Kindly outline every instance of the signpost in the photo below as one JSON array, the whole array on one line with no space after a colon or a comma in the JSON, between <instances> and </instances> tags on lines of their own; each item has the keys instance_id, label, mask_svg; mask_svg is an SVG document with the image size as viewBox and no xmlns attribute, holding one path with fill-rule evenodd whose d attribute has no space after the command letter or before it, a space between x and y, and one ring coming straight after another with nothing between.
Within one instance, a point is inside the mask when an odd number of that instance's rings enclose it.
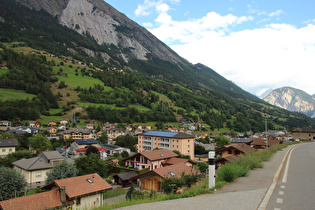
<instances>
[{"instance_id":1,"label":"signpost","mask_svg":"<svg viewBox=\"0 0 315 210\"><path fill-rule=\"evenodd\" d=\"M208 159L209 167L209 189L211 189L215 187L215 153L214 151L210 151L208 154L209 160Z\"/></svg>"}]
</instances>

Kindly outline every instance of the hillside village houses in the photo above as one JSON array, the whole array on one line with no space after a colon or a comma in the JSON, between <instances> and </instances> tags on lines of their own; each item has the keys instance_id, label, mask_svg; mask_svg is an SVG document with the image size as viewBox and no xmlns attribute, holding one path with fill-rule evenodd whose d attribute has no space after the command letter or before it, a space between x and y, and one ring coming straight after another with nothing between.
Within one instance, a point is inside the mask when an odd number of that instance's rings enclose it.
<instances>
[{"instance_id":1,"label":"hillside village houses","mask_svg":"<svg viewBox=\"0 0 315 210\"><path fill-rule=\"evenodd\" d=\"M0 139L0 158L3 158L7 156L7 155L16 151L16 147L18 146L18 142L17 139Z\"/></svg>"},{"instance_id":2,"label":"hillside village houses","mask_svg":"<svg viewBox=\"0 0 315 210\"><path fill-rule=\"evenodd\" d=\"M25 158L12 162L13 168L19 173L24 176L27 184L28 189L29 188L35 188L43 186L47 177L47 172L51 170L55 164L62 162L62 161L66 159L57 151L46 151L41 153L36 157L25 159Z\"/></svg>"},{"instance_id":3,"label":"hillside village houses","mask_svg":"<svg viewBox=\"0 0 315 210\"><path fill-rule=\"evenodd\" d=\"M86 175L63 179L58 180L41 187L43 189L48 191L27 196L20 197L0 202L0 209L5 210L17 209L21 210L40 209L91 209L103 206L104 205L103 196L103 192L107 191L112 189L112 186L108 184L105 180L96 173Z\"/></svg>"}]
</instances>

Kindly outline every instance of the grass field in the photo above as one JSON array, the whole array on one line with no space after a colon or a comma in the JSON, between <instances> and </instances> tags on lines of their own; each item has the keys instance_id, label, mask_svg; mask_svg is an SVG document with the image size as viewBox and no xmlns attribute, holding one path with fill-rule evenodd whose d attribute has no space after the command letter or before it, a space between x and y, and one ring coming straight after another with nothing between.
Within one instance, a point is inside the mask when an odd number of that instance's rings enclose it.
<instances>
[{"instance_id":1,"label":"grass field","mask_svg":"<svg viewBox=\"0 0 315 210\"><path fill-rule=\"evenodd\" d=\"M98 85L104 86L103 82L98 79L92 77L86 76L82 76L80 72L78 72L78 76L75 75L75 69L73 68L66 67L67 65L63 66L53 68L54 73L58 73L60 68L62 68L63 72L67 73L68 77L61 76L57 76L60 81L64 81L66 85L73 89L78 88L76 87L80 86L80 88L85 88L94 87L95 84L100 84Z\"/></svg>"},{"instance_id":2,"label":"grass field","mask_svg":"<svg viewBox=\"0 0 315 210\"><path fill-rule=\"evenodd\" d=\"M94 103L82 102L78 102L78 105L82 107L83 107L87 108L85 107L93 106L97 108L100 107L108 108L113 109L125 109L125 107L117 107L116 105L112 104L100 104ZM131 105L128 107L132 107L140 111L149 111L152 110L148 108L141 105Z\"/></svg>"},{"instance_id":3,"label":"grass field","mask_svg":"<svg viewBox=\"0 0 315 210\"><path fill-rule=\"evenodd\" d=\"M19 100L32 99L32 98L36 97L36 95L25 93L24 91L18 90L8 89L4 89L0 88L0 100L6 101L9 100L14 100L19 99Z\"/></svg>"}]
</instances>

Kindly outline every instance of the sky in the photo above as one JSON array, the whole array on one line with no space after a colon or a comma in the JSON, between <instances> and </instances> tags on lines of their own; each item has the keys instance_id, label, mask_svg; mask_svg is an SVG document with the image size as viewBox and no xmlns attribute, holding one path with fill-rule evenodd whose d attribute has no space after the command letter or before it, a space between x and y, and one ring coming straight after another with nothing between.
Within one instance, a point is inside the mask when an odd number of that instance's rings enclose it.
<instances>
[{"instance_id":1,"label":"sky","mask_svg":"<svg viewBox=\"0 0 315 210\"><path fill-rule=\"evenodd\" d=\"M224 77L249 92L258 95L269 89L275 89L288 86L302 90L311 95L315 94L315 1L308 0L191 0L104 0L131 19L147 29L181 56L193 64L201 63L211 68Z\"/></svg>"}]
</instances>

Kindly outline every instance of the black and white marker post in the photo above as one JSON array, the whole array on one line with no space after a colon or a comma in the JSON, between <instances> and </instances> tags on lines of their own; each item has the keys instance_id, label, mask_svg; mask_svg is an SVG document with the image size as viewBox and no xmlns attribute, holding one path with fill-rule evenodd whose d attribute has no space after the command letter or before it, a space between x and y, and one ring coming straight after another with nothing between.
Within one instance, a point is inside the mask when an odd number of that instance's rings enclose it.
<instances>
[{"instance_id":1,"label":"black and white marker post","mask_svg":"<svg viewBox=\"0 0 315 210\"><path fill-rule=\"evenodd\" d=\"M209 160L208 158L209 168L209 189L211 189L215 187L215 153L214 151L210 151L208 154Z\"/></svg>"}]
</instances>

